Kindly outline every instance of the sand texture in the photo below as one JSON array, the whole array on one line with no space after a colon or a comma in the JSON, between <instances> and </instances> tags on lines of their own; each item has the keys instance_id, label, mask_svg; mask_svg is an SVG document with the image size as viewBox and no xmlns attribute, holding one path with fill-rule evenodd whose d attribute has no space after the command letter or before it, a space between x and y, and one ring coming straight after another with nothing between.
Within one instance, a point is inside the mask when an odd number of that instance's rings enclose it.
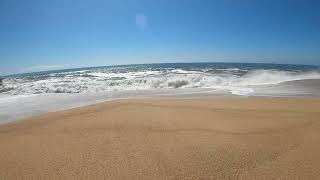
<instances>
[{"instance_id":1,"label":"sand texture","mask_svg":"<svg viewBox=\"0 0 320 180\"><path fill-rule=\"evenodd\" d=\"M8 180L13 179L164 179L240 179L246 180L255 179L261 180L266 179L303 179L307 180L320 179L320 98L265 98L232 98L201 100L146 99L136 100L122 100L98 104L80 108L46 114L0 126L0 179Z\"/></svg>"}]
</instances>

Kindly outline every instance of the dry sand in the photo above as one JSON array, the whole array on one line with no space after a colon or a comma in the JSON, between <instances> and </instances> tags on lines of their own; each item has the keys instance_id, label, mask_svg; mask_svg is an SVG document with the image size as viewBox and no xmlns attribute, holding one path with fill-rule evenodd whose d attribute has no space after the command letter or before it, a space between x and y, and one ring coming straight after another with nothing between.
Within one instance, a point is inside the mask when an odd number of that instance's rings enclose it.
<instances>
[{"instance_id":1,"label":"dry sand","mask_svg":"<svg viewBox=\"0 0 320 180\"><path fill-rule=\"evenodd\" d=\"M36 117L0 126L0 179L245 179L304 179L308 180L320 178L320 98L234 98L228 99L194 100L166 100L162 99L126 100L108 102L70 110L46 114Z\"/></svg>"}]
</instances>

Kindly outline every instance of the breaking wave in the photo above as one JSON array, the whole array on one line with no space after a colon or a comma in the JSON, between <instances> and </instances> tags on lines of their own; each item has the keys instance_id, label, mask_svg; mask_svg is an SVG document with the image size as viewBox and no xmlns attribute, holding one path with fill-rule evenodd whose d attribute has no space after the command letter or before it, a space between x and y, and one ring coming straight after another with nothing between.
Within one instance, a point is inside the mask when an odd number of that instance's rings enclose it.
<instances>
[{"instance_id":1,"label":"breaking wave","mask_svg":"<svg viewBox=\"0 0 320 180\"><path fill-rule=\"evenodd\" d=\"M4 87L0 87L0 93L8 95L25 95L49 93L89 93L128 90L143 90L189 88L208 88L225 90L238 95L246 95L254 92L254 87L265 85L272 85L290 81L310 79L320 79L320 72L315 70L311 71L288 70L278 69L253 69L233 67L231 68L193 68L189 69L175 68L143 68L122 67L118 68L100 68L75 71L49 73L38 75L28 75L20 77L10 77L3 80Z\"/></svg>"}]
</instances>

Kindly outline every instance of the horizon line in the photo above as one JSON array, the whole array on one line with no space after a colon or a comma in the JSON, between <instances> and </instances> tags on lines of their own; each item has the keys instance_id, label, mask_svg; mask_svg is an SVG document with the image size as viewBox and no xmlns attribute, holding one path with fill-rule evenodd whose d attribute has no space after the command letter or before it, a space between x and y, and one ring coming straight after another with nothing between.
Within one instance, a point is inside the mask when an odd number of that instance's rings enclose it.
<instances>
[{"instance_id":1,"label":"horizon line","mask_svg":"<svg viewBox=\"0 0 320 180\"><path fill-rule=\"evenodd\" d=\"M24 75L36 73L55 72L55 71L70 70L89 68L88 69L94 68L111 67L124 66L143 65L163 64L199 64L203 63L220 64L218 63L231 64L233 63L238 64L260 64L279 65L286 65L305 66L310 66L319 67L320 69L320 65L310 64L305 64L291 63L293 64L287 63L282 63L272 62L268 63L264 62L247 62L233 61L223 62L215 61L217 62L207 61L202 61L198 62L169 62L149 63L134 63L122 64L106 65L80 66L72 68L65 68L48 70L34 71L29 72L15 73L4 75L0 75L0 77L8 77Z\"/></svg>"}]
</instances>

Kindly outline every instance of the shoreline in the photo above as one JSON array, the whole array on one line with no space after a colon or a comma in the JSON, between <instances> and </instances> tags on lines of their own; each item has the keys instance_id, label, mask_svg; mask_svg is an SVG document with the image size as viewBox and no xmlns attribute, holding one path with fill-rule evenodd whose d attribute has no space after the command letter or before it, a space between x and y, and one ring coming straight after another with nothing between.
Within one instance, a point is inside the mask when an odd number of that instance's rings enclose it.
<instances>
[{"instance_id":1,"label":"shoreline","mask_svg":"<svg viewBox=\"0 0 320 180\"><path fill-rule=\"evenodd\" d=\"M12 98L7 98L5 102L0 102L0 125L6 123L31 117L50 112L54 112L66 110L78 107L82 107L94 104L99 103L121 99L149 98L192 98L196 97L199 98L210 97L214 98L219 96L223 97L236 96L231 94L226 94L224 91L212 89L203 89L199 91L198 89L178 90L175 89L171 90L159 90L161 91L146 90L140 91L142 90L124 91L114 91L110 92L93 94L88 93L80 94L58 94L54 93L48 94L39 94L28 96L19 96ZM176 95L172 95L173 92Z\"/></svg>"},{"instance_id":2,"label":"shoreline","mask_svg":"<svg viewBox=\"0 0 320 180\"><path fill-rule=\"evenodd\" d=\"M318 169L320 165L320 109L320 98L304 97L288 98L260 97L239 98L194 99L135 99L111 101L55 112L46 113L38 116L0 125L0 178L7 179L26 178L55 179L59 178L72 179L129 179L210 179L271 179L275 178L294 179L317 179L320 175Z\"/></svg>"},{"instance_id":3,"label":"shoreline","mask_svg":"<svg viewBox=\"0 0 320 180\"><path fill-rule=\"evenodd\" d=\"M28 115L24 115L20 117L16 118L14 118L0 119L0 126L10 123L17 122L47 114L48 113L53 113L62 111L66 111L79 108L83 108L89 106L112 102L124 100L162 100L160 99L167 100L202 100L207 99L205 100L224 99L233 99L260 98L320 98L320 96L316 95L276 95L278 96L272 95L257 95L249 96L229 94L218 95L218 94L211 95L201 94L201 92L198 93L201 95L197 95L197 93L189 94L188 93L184 94L180 94L177 96L171 96L167 94L162 94L155 96L150 96L148 95L144 97L143 96L139 97L125 97L97 100L90 101L80 104L67 106L65 107L42 111L33 113Z\"/></svg>"}]
</instances>

